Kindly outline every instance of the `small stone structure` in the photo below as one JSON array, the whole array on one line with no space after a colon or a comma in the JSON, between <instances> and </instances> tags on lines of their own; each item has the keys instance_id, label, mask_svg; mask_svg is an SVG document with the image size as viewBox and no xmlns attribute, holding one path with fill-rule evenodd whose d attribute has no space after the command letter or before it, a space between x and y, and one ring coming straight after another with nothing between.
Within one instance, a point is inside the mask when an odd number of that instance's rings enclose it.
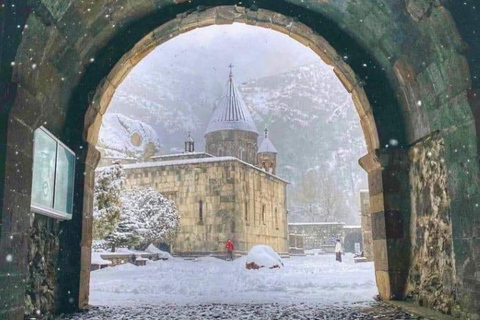
<instances>
[{"instance_id":1,"label":"small stone structure","mask_svg":"<svg viewBox=\"0 0 480 320\"><path fill-rule=\"evenodd\" d=\"M299 241L303 242L303 249L306 250L320 249L320 252L325 253L334 253L335 241L338 238L342 239L343 247L346 252L355 252L355 243L361 244L361 226L348 226L341 222L297 222L288 224L289 229L290 247L294 245L296 246ZM360 250L362 250L362 245L360 245Z\"/></svg>"},{"instance_id":2,"label":"small stone structure","mask_svg":"<svg viewBox=\"0 0 480 320\"><path fill-rule=\"evenodd\" d=\"M304 236L299 234L289 234L289 253L292 255L303 255L305 254L304 241Z\"/></svg>"}]
</instances>

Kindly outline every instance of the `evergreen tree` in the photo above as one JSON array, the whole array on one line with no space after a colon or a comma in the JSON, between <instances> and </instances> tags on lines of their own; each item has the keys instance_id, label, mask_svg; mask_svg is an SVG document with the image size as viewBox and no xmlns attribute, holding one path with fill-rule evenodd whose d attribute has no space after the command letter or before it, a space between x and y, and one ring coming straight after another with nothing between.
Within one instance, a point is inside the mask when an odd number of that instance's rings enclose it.
<instances>
[{"instance_id":1,"label":"evergreen tree","mask_svg":"<svg viewBox=\"0 0 480 320\"><path fill-rule=\"evenodd\" d=\"M139 244L141 239L138 233L139 227L138 221L128 212L122 211L122 213L116 229L105 237L106 244L112 249L112 252L115 252L115 249L119 247L129 247L134 246Z\"/></svg>"},{"instance_id":2,"label":"evergreen tree","mask_svg":"<svg viewBox=\"0 0 480 320\"><path fill-rule=\"evenodd\" d=\"M93 228L93 235L94 239L104 239L110 234L115 231L120 221L120 215L122 206L121 201L121 197L124 187L125 174L121 163L117 162L112 165L112 166L101 169L96 172L96 180L94 190L94 210L93 215L94 219Z\"/></svg>"}]
</instances>

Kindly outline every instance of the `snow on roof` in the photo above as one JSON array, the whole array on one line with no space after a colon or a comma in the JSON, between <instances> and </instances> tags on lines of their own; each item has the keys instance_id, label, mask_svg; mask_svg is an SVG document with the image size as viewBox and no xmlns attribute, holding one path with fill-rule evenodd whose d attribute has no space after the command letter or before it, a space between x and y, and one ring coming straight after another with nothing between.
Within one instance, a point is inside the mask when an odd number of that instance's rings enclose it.
<instances>
[{"instance_id":1,"label":"snow on roof","mask_svg":"<svg viewBox=\"0 0 480 320\"><path fill-rule=\"evenodd\" d=\"M294 222L296 223L291 222L293 223L288 223L289 226L300 226L317 225L345 225L345 223L343 222Z\"/></svg>"},{"instance_id":2,"label":"snow on roof","mask_svg":"<svg viewBox=\"0 0 480 320\"><path fill-rule=\"evenodd\" d=\"M108 260L105 260L100 256L104 253L96 252L92 252L91 257L91 264L98 265L108 265L112 264L112 262Z\"/></svg>"},{"instance_id":3,"label":"snow on roof","mask_svg":"<svg viewBox=\"0 0 480 320\"><path fill-rule=\"evenodd\" d=\"M213 155L203 152L182 152L184 153L179 153L163 155L156 155L151 157L151 159L164 158L175 157L189 155L187 156L194 155L205 155L209 157L213 157Z\"/></svg>"},{"instance_id":4,"label":"snow on roof","mask_svg":"<svg viewBox=\"0 0 480 320\"><path fill-rule=\"evenodd\" d=\"M124 170L133 169L138 169L159 167L179 165L183 165L205 163L224 162L235 161L243 164L277 179L288 184L290 182L263 170L253 165L243 161L237 158L229 156L221 157L212 157L207 158L185 159L180 160L160 161L143 162L141 163L127 164L123 165Z\"/></svg>"},{"instance_id":5,"label":"snow on roof","mask_svg":"<svg viewBox=\"0 0 480 320\"><path fill-rule=\"evenodd\" d=\"M257 129L252 117L245 104L234 82L232 74L231 73L227 85L227 89L224 95L220 100L213 113L206 131L205 134L218 131L227 130L238 130L254 132L258 134Z\"/></svg>"},{"instance_id":6,"label":"snow on roof","mask_svg":"<svg viewBox=\"0 0 480 320\"><path fill-rule=\"evenodd\" d=\"M258 153L278 153L276 149L273 144L267 136L262 142L258 150Z\"/></svg>"},{"instance_id":7,"label":"snow on roof","mask_svg":"<svg viewBox=\"0 0 480 320\"><path fill-rule=\"evenodd\" d=\"M132 157L121 157L107 156L103 156L102 159L106 159L121 160L133 160L137 161L139 159Z\"/></svg>"}]
</instances>

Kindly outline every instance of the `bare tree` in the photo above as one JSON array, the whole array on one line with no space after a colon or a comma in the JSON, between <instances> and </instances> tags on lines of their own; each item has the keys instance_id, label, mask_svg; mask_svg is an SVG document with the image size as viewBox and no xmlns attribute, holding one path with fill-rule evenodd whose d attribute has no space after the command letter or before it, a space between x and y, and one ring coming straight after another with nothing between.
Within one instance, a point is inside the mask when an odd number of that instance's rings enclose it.
<instances>
[{"instance_id":1,"label":"bare tree","mask_svg":"<svg viewBox=\"0 0 480 320\"><path fill-rule=\"evenodd\" d=\"M327 172L323 172L315 169L309 169L304 174L300 183L295 191L295 197L297 200L293 206L293 210L296 215L303 220L311 222L317 222L338 221L343 219L346 215L345 196L342 190L341 190L331 174Z\"/></svg>"}]
</instances>

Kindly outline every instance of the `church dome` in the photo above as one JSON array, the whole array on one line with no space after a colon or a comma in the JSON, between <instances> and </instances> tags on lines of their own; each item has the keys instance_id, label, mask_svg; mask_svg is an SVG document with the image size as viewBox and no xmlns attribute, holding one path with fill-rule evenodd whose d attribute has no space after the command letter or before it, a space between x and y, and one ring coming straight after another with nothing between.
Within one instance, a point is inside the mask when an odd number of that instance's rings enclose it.
<instances>
[{"instance_id":1,"label":"church dome","mask_svg":"<svg viewBox=\"0 0 480 320\"><path fill-rule=\"evenodd\" d=\"M233 79L232 72L230 74L226 90L216 107L213 113L205 133L206 134L218 131L229 130L237 130L253 132L258 134L257 129L252 117L245 104L237 88Z\"/></svg>"}]
</instances>

